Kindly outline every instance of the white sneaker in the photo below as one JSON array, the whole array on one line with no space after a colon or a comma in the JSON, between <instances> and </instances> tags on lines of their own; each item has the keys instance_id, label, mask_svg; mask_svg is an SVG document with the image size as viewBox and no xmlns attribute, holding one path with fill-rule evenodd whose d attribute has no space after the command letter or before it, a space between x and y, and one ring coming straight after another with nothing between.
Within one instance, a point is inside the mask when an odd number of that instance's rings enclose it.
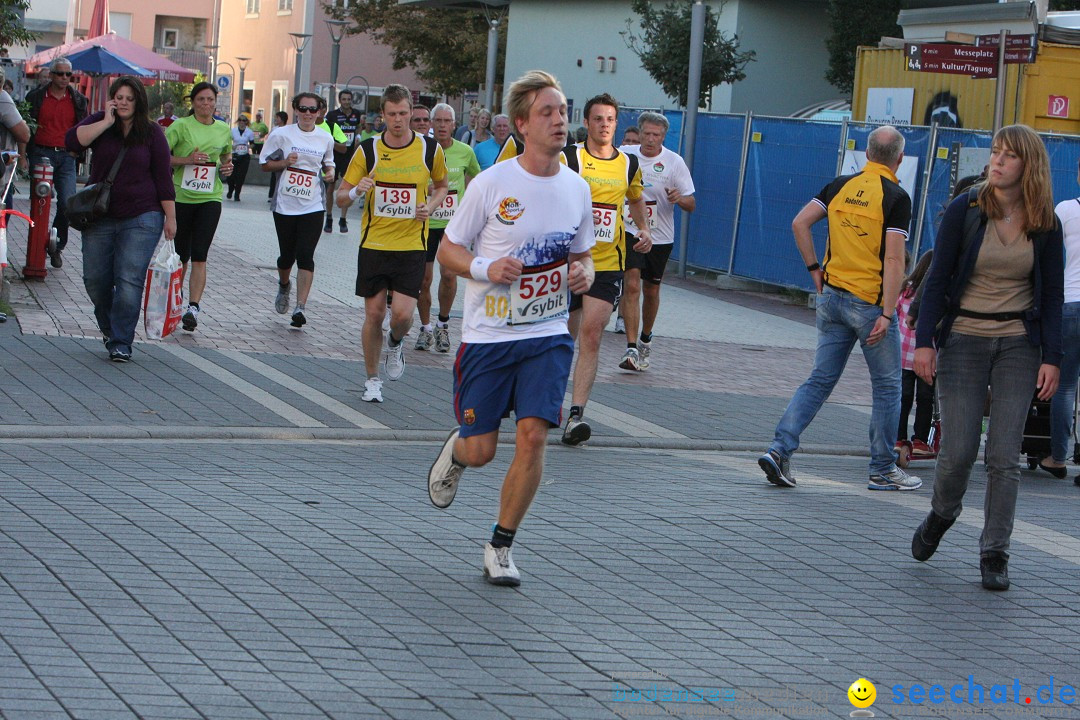
<instances>
[{"instance_id":1,"label":"white sneaker","mask_svg":"<svg viewBox=\"0 0 1080 720\"><path fill-rule=\"evenodd\" d=\"M404 344L403 340L396 346L391 346L390 341L390 333L388 330L384 338L383 356L384 354L384 367L388 378L392 381L398 380L403 376L405 365L405 361L403 352Z\"/></svg>"},{"instance_id":2,"label":"white sneaker","mask_svg":"<svg viewBox=\"0 0 1080 720\"><path fill-rule=\"evenodd\" d=\"M434 333L435 350L443 354L449 352L450 346L449 331L449 327L440 327L436 326Z\"/></svg>"},{"instance_id":3,"label":"white sneaker","mask_svg":"<svg viewBox=\"0 0 1080 720\"><path fill-rule=\"evenodd\" d=\"M868 490L892 490L909 491L919 489L923 483L919 477L910 475L901 468L894 466L892 470L886 473L869 475Z\"/></svg>"},{"instance_id":4,"label":"white sneaker","mask_svg":"<svg viewBox=\"0 0 1080 720\"><path fill-rule=\"evenodd\" d=\"M291 285L291 280L290 283L284 286L278 283L278 291L275 300L275 311L279 314L284 314L288 311L288 307L290 303Z\"/></svg>"},{"instance_id":5,"label":"white sneaker","mask_svg":"<svg viewBox=\"0 0 1080 720\"><path fill-rule=\"evenodd\" d=\"M639 339L637 345L639 356L639 367L643 370L649 368L649 358L651 351L651 342L645 342Z\"/></svg>"},{"instance_id":6,"label":"white sneaker","mask_svg":"<svg viewBox=\"0 0 1080 720\"><path fill-rule=\"evenodd\" d=\"M432 332L421 329L419 333L415 346L415 350L420 351L428 351L432 346L434 342L434 336Z\"/></svg>"},{"instance_id":7,"label":"white sneaker","mask_svg":"<svg viewBox=\"0 0 1080 720\"><path fill-rule=\"evenodd\" d=\"M389 332L390 328L390 324L391 314L389 308L388 308L384 316L382 323L382 329L384 333Z\"/></svg>"},{"instance_id":8,"label":"white sneaker","mask_svg":"<svg viewBox=\"0 0 1080 720\"><path fill-rule=\"evenodd\" d=\"M520 585L520 574L512 558L512 547L494 548L490 542L485 545L484 554L484 571L485 579L491 584L515 587Z\"/></svg>"},{"instance_id":9,"label":"white sneaker","mask_svg":"<svg viewBox=\"0 0 1080 720\"><path fill-rule=\"evenodd\" d=\"M619 364L620 368L625 370L638 371L642 371L638 350L634 348L627 348L623 358Z\"/></svg>"},{"instance_id":10,"label":"white sneaker","mask_svg":"<svg viewBox=\"0 0 1080 720\"><path fill-rule=\"evenodd\" d=\"M383 381L379 377L368 378L365 382L365 390L361 400L368 402L376 402L383 403L382 389Z\"/></svg>"},{"instance_id":11,"label":"white sneaker","mask_svg":"<svg viewBox=\"0 0 1080 720\"><path fill-rule=\"evenodd\" d=\"M449 435L432 466L429 472L429 482L428 487L430 500L437 508L446 508L453 502L459 481L466 467L456 462L453 457L453 448L459 433L459 428L455 428Z\"/></svg>"},{"instance_id":12,"label":"white sneaker","mask_svg":"<svg viewBox=\"0 0 1080 720\"><path fill-rule=\"evenodd\" d=\"M624 320L622 316L617 316L614 328L614 332L620 334L625 334L625 325Z\"/></svg>"}]
</instances>

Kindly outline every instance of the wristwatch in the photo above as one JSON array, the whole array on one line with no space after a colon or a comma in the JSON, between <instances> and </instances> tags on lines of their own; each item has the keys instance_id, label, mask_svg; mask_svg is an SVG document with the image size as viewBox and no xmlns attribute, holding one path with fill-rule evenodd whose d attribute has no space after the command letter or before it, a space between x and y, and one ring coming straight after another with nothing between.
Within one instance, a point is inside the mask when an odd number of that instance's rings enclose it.
<instances>
[{"instance_id":1,"label":"wristwatch","mask_svg":"<svg viewBox=\"0 0 1080 720\"><path fill-rule=\"evenodd\" d=\"M821 269L820 263L815 262L815 263L806 266L807 271L812 272Z\"/></svg>"}]
</instances>

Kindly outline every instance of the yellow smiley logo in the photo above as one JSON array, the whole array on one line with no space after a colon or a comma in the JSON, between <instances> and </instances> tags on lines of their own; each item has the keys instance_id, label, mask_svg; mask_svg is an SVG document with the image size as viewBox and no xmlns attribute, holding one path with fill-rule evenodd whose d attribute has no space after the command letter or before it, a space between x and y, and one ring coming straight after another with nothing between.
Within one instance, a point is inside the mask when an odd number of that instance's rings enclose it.
<instances>
[{"instance_id":1,"label":"yellow smiley logo","mask_svg":"<svg viewBox=\"0 0 1080 720\"><path fill-rule=\"evenodd\" d=\"M848 696L849 700L854 707L862 709L870 707L876 701L876 688L872 683L864 678L858 678L848 689Z\"/></svg>"}]
</instances>

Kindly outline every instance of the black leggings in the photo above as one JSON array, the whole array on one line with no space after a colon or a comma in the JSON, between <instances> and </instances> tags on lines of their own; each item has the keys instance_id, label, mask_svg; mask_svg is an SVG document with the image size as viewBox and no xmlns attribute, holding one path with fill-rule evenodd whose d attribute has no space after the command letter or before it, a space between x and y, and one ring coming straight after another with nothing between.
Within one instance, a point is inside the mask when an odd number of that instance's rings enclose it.
<instances>
[{"instance_id":1,"label":"black leggings","mask_svg":"<svg viewBox=\"0 0 1080 720\"><path fill-rule=\"evenodd\" d=\"M251 157L249 153L242 155L233 155L234 168L227 180L229 191L235 198L239 199L246 177L249 167Z\"/></svg>"},{"instance_id":2,"label":"black leggings","mask_svg":"<svg viewBox=\"0 0 1080 720\"><path fill-rule=\"evenodd\" d=\"M284 215L277 212L273 213L274 220L278 238L280 253L277 264L278 269L291 269L294 263L301 270L314 271L314 252L321 236L324 213L322 210L301 215Z\"/></svg>"},{"instance_id":3,"label":"black leggings","mask_svg":"<svg viewBox=\"0 0 1080 720\"><path fill-rule=\"evenodd\" d=\"M932 408L934 396L934 388L918 377L913 370L902 370L902 385L901 412L897 437L901 440L908 440L908 421L913 402L916 406L915 421L912 435L912 439L917 439L925 442L928 438L932 420Z\"/></svg>"},{"instance_id":4,"label":"black leggings","mask_svg":"<svg viewBox=\"0 0 1080 720\"><path fill-rule=\"evenodd\" d=\"M206 262L209 248L214 238L220 218L222 205L220 200L200 203L176 202L175 209L177 228L174 241L176 251L184 264L190 261L199 262Z\"/></svg>"}]
</instances>

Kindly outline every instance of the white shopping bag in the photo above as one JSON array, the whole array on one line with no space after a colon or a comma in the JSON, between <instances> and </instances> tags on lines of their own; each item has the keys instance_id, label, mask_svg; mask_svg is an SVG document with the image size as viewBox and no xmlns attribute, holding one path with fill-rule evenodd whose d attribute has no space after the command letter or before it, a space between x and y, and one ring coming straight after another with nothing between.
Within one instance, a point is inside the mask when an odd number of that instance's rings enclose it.
<instances>
[{"instance_id":1,"label":"white shopping bag","mask_svg":"<svg viewBox=\"0 0 1080 720\"><path fill-rule=\"evenodd\" d=\"M144 328L147 337L151 339L161 339L172 333L181 321L183 300L182 293L182 265L171 241L165 241L159 249L147 270L147 275L143 306Z\"/></svg>"}]
</instances>

